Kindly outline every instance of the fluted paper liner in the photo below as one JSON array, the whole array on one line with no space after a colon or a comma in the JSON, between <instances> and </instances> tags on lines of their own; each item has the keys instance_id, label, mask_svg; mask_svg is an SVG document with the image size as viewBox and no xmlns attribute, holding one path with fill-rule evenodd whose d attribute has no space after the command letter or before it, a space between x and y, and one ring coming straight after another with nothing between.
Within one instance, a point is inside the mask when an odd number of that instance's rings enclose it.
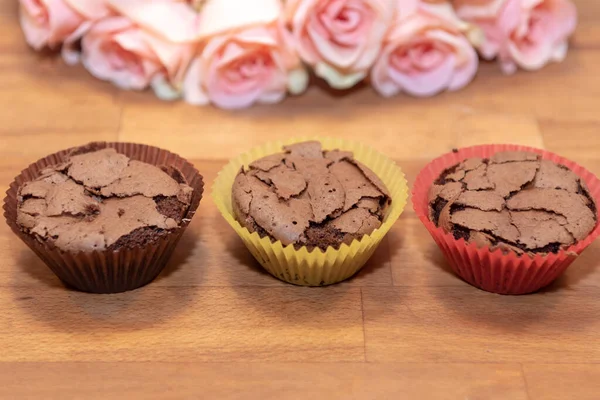
<instances>
[{"instance_id":1,"label":"fluted paper liner","mask_svg":"<svg viewBox=\"0 0 600 400\"><path fill-rule=\"evenodd\" d=\"M504 253L500 248L491 251L489 247L479 247L462 239L456 240L453 235L436 226L429 218L428 203L428 192L432 184L444 170L457 164L466 159L475 157L488 158L500 151L525 151L540 154L542 158L568 167L586 183L595 202L600 205L600 182L596 176L578 164L550 152L518 145L483 145L461 149L456 152L446 154L432 161L418 175L412 191L412 199L414 210L442 251L453 271L466 282L485 291L501 294L514 295L533 293L547 286L563 273L569 266L593 241L600 233L600 225L596 225L595 229L584 239L566 249L555 253L530 255L526 254L519 255L513 252Z\"/></svg>"},{"instance_id":2,"label":"fluted paper liner","mask_svg":"<svg viewBox=\"0 0 600 400\"><path fill-rule=\"evenodd\" d=\"M167 263L184 231L189 224L199 205L203 191L203 182L202 177L192 164L181 157L163 149L145 145L129 143L111 143L99 142L86 145L96 149L113 148L132 159L159 166L173 166L181 172L189 185L194 189L190 206L182 222L178 228L170 230L168 234L147 245L134 248L122 248L115 251L67 252L50 245L22 231L16 223L17 213L17 196L19 187L26 182L36 179L44 168L60 164L66 160L70 152L81 147L64 150L41 159L21 172L11 184L4 200L4 214L7 223L18 237L29 246L64 283L78 290L93 293L117 293L135 289L145 285L155 279Z\"/></svg>"},{"instance_id":3,"label":"fluted paper liner","mask_svg":"<svg viewBox=\"0 0 600 400\"><path fill-rule=\"evenodd\" d=\"M212 196L220 212L241 238L248 249L260 264L272 275L284 281L294 284L306 286L322 286L340 282L352 276L362 268L404 209L408 195L408 186L403 172L392 160L372 149L361 144L340 139L326 138L292 138L288 140L272 142L256 148L231 160L219 173L213 187ZM253 161L265 156L282 152L284 145L306 141L317 140L321 142L324 150L338 149L354 152L354 158L369 167L385 184L389 190L392 201L381 226L370 234L364 236L359 240L354 240L350 245L342 244L337 250L330 246L326 251L316 248L309 252L305 246L296 249L293 245L283 246L280 241L272 242L269 237L260 237L257 232L251 233L236 220L233 213L231 199L233 182L241 167L247 166Z\"/></svg>"}]
</instances>

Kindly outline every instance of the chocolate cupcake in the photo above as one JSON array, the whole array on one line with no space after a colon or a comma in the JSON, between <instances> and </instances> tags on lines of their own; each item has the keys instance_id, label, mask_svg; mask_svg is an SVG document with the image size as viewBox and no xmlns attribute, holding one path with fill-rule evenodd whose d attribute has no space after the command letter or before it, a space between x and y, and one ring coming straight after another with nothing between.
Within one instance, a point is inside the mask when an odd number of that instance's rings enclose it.
<instances>
[{"instance_id":1,"label":"chocolate cupcake","mask_svg":"<svg viewBox=\"0 0 600 400\"><path fill-rule=\"evenodd\" d=\"M486 291L503 294L525 294L534 292L552 283L585 250L600 233L596 205L600 195L600 181L591 173L575 163L549 152L536 149L510 145L487 145L460 149L434 160L421 171L413 186L413 204L415 211L442 251L455 273L469 283Z\"/></svg>"},{"instance_id":2,"label":"chocolate cupcake","mask_svg":"<svg viewBox=\"0 0 600 400\"><path fill-rule=\"evenodd\" d=\"M283 153L273 154L252 162L247 169L240 169L232 188L232 198L233 210L237 220L251 232L258 232L260 236L267 236L274 241L279 240L284 246L292 244L297 248L303 246L325 250L329 247L338 248L343 243L349 244L380 227L386 211L392 200L384 183L366 166L354 159L351 152L335 150L323 151L320 142L312 141L285 146Z\"/></svg>"},{"instance_id":3,"label":"chocolate cupcake","mask_svg":"<svg viewBox=\"0 0 600 400\"><path fill-rule=\"evenodd\" d=\"M65 283L84 291L103 293L131 290L150 282L162 270L181 235L193 216L201 198L203 186L201 177L191 165L176 155L160 149L141 145L113 143L95 143L86 146L57 153L33 164L18 177L12 185L5 200L5 214L9 225L50 267Z\"/></svg>"},{"instance_id":4,"label":"chocolate cupcake","mask_svg":"<svg viewBox=\"0 0 600 400\"><path fill-rule=\"evenodd\" d=\"M340 139L322 138L315 140L304 138L269 143L251 150L230 161L219 174L213 186L213 198L222 215L235 231L258 262L272 275L289 283L307 286L323 286L340 282L352 276L364 266L402 212L406 203L408 189L404 174L392 160L364 145Z\"/></svg>"},{"instance_id":5,"label":"chocolate cupcake","mask_svg":"<svg viewBox=\"0 0 600 400\"><path fill-rule=\"evenodd\" d=\"M567 167L549 160L542 160L539 154L525 152L498 152L488 159L470 158L445 170L436 180L429 191L429 214L431 221L458 239L463 238L468 241L492 248L498 247L504 250L519 253L556 253L561 249L565 249L586 238L597 224L596 206L585 183Z\"/></svg>"}]
</instances>

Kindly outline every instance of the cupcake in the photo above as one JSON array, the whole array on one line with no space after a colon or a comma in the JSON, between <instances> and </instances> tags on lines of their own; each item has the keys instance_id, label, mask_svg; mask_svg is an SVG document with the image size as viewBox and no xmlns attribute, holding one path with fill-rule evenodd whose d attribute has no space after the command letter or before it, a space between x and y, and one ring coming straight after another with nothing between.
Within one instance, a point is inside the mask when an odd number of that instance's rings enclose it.
<instances>
[{"instance_id":1,"label":"cupcake","mask_svg":"<svg viewBox=\"0 0 600 400\"><path fill-rule=\"evenodd\" d=\"M86 146L57 153L32 164L11 185L4 206L7 222L18 236L39 255L63 282L79 290L97 293L112 293L135 289L152 281L165 266L181 235L195 213L201 198L203 187L202 178L192 165L178 156L161 149L142 145L118 143L94 143Z\"/></svg>"},{"instance_id":2,"label":"cupcake","mask_svg":"<svg viewBox=\"0 0 600 400\"><path fill-rule=\"evenodd\" d=\"M481 146L462 150L437 159L425 168L418 177L413 193L413 201L415 210L445 254L455 272L469 283L488 291L506 294L521 294L534 292L555 280L598 234L597 194L595 190L600 190L597 179L578 165L547 152L511 146Z\"/></svg>"},{"instance_id":3,"label":"cupcake","mask_svg":"<svg viewBox=\"0 0 600 400\"><path fill-rule=\"evenodd\" d=\"M219 175L215 184L213 196L220 211L240 236L248 248L267 271L286 282L309 286L321 286L339 282L352 276L363 266L401 212L406 202L407 188L403 174L392 161L377 153L360 145L339 140L323 139L319 141L296 141L266 145L241 156L229 163Z\"/></svg>"},{"instance_id":4,"label":"cupcake","mask_svg":"<svg viewBox=\"0 0 600 400\"><path fill-rule=\"evenodd\" d=\"M285 152L266 156L251 163L248 169L240 169L232 187L232 204L236 220L251 232L258 232L274 241L280 240L283 245L306 246L310 249L317 247L324 251L329 247L339 248L342 243L350 244L380 227L391 200L387 187L370 169L354 159L352 153L337 150L323 151L320 142L312 141L284 146Z\"/></svg>"}]
</instances>

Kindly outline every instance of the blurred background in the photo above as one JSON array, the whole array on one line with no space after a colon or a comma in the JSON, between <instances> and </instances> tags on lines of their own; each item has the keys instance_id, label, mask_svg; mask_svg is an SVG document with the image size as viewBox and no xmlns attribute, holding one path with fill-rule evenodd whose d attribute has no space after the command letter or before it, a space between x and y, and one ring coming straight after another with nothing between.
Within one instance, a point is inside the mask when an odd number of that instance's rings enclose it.
<instances>
[{"instance_id":1,"label":"blurred background","mask_svg":"<svg viewBox=\"0 0 600 400\"><path fill-rule=\"evenodd\" d=\"M92 77L81 66L69 67L59 57L48 52L37 53L29 49L20 30L16 1L3 1L0 5L0 85L2 92L0 138L1 162L10 162L9 158L26 156L29 161L56 150L94 140L136 141L161 146L168 144L169 149L189 158L227 159L264 140L302 134L339 136L363 141L396 158L431 158L454 147L496 141L525 144L559 151L565 156L579 159L594 156L600 145L600 136L594 133L599 117L596 100L600 90L600 78L596 72L600 56L600 4L594 1L578 0L580 23L567 60L561 64L552 64L535 73L520 72L513 76L504 76L495 63L482 62L478 76L466 89L456 93L444 93L431 99L419 99L402 95L389 99L380 98L370 87L359 87L348 92L334 93L323 84L312 85L306 95L288 98L280 105L254 107L245 111L231 112L209 107L193 107L182 102L164 103L149 93L125 92ZM588 145L580 147L581 139L586 139Z\"/></svg>"}]
</instances>

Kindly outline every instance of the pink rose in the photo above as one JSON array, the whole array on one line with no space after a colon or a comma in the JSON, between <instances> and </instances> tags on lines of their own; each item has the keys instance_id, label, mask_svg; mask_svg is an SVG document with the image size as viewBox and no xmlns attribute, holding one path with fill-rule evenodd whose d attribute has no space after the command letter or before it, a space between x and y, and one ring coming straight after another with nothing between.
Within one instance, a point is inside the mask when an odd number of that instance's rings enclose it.
<instances>
[{"instance_id":1,"label":"pink rose","mask_svg":"<svg viewBox=\"0 0 600 400\"><path fill-rule=\"evenodd\" d=\"M172 43L156 35L143 30L126 18L122 17L108 17L92 25L88 30L84 32L81 41L81 61L91 74L100 79L109 81L121 88L139 90L144 89L151 85L160 97L165 98L175 97L193 54L194 46L190 45Z\"/></svg>"},{"instance_id":2,"label":"pink rose","mask_svg":"<svg viewBox=\"0 0 600 400\"><path fill-rule=\"evenodd\" d=\"M20 21L28 44L37 50L47 47L52 48L57 47L82 25L86 21L96 20L108 15L110 11L107 7L104 0L20 0Z\"/></svg>"},{"instance_id":3,"label":"pink rose","mask_svg":"<svg viewBox=\"0 0 600 400\"><path fill-rule=\"evenodd\" d=\"M449 8L438 9L439 6L421 3L414 7L407 7L411 1L400 0L400 11L394 24L385 39L382 51L371 73L371 80L374 87L381 95L388 97L403 92L416 96L430 96L445 90L458 90L470 83L476 74L478 66L478 57L473 47L461 31L462 22L449 13Z\"/></svg>"},{"instance_id":4,"label":"pink rose","mask_svg":"<svg viewBox=\"0 0 600 400\"><path fill-rule=\"evenodd\" d=\"M308 78L299 58L294 52L287 32L279 19L280 9L279 0L258 0L242 2L235 0L219 0L206 3L202 14L199 33L205 40L204 48L191 65L184 82L184 97L187 102L198 105L204 105L212 103L221 108L232 109L244 108L256 103L273 103L281 101L288 91L295 94L304 91L307 85Z\"/></svg>"},{"instance_id":5,"label":"pink rose","mask_svg":"<svg viewBox=\"0 0 600 400\"><path fill-rule=\"evenodd\" d=\"M341 89L352 87L366 76L380 51L382 41L394 18L397 0L286 0L285 15L299 53L302 59L314 68L316 74L324 79L334 88Z\"/></svg>"},{"instance_id":6,"label":"pink rose","mask_svg":"<svg viewBox=\"0 0 600 400\"><path fill-rule=\"evenodd\" d=\"M568 38L574 32L577 22L577 11L573 3L569 0L455 0L455 6L460 17L466 20L479 25L485 33L485 39L479 47L480 52L485 59L492 59L497 57L504 72L510 74L516 72L518 67L528 70L537 70L552 61L559 62L565 59L568 48Z\"/></svg>"}]
</instances>

